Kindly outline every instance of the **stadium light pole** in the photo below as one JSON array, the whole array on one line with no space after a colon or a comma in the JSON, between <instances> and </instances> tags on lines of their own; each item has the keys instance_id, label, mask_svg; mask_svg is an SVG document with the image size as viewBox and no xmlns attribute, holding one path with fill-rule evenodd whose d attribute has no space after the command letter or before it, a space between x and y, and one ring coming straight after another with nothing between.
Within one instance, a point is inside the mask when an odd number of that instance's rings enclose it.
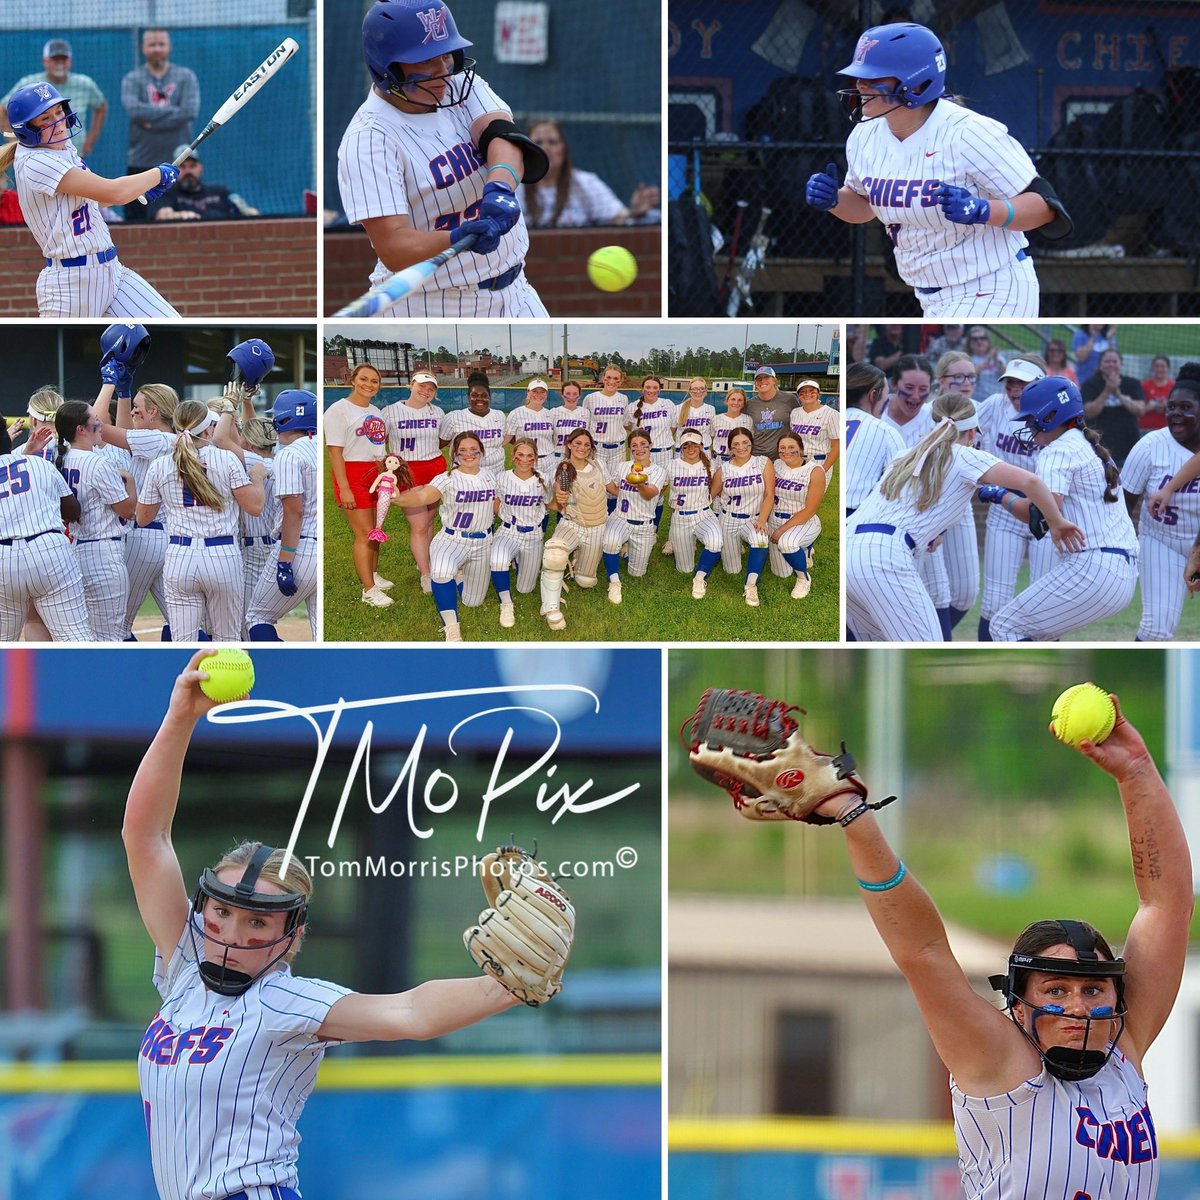
<instances>
[{"instance_id":1,"label":"stadium light pole","mask_svg":"<svg viewBox=\"0 0 1200 1200\"><path fill-rule=\"evenodd\" d=\"M816 324L816 331L814 337L813 352L812 352L814 359L818 356L819 350L819 332L821 328L821 324Z\"/></svg>"}]
</instances>

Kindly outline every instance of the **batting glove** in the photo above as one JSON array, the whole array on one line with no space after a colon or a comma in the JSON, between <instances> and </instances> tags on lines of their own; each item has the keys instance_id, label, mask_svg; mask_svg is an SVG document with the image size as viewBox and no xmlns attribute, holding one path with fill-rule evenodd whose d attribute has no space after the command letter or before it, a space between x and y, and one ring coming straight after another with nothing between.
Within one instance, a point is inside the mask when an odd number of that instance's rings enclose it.
<instances>
[{"instance_id":1,"label":"batting glove","mask_svg":"<svg viewBox=\"0 0 1200 1200\"><path fill-rule=\"evenodd\" d=\"M145 193L145 199L148 204L158 199L174 186L177 182L179 177L179 170L170 163L164 163L157 166L160 173L160 183Z\"/></svg>"},{"instance_id":2,"label":"batting glove","mask_svg":"<svg viewBox=\"0 0 1200 1200\"><path fill-rule=\"evenodd\" d=\"M102 384L106 384L118 385L124 373L124 365L114 360L110 360L100 365L100 375Z\"/></svg>"},{"instance_id":3,"label":"batting glove","mask_svg":"<svg viewBox=\"0 0 1200 1200\"><path fill-rule=\"evenodd\" d=\"M507 232L515 226L521 215L521 208L512 189L502 182L492 181L484 185L483 198L479 211L480 218L494 220L502 232Z\"/></svg>"},{"instance_id":4,"label":"batting glove","mask_svg":"<svg viewBox=\"0 0 1200 1200\"><path fill-rule=\"evenodd\" d=\"M298 590L297 584L295 583L292 562L277 562L276 577L277 587L281 594L288 596L294 596Z\"/></svg>"},{"instance_id":5,"label":"batting glove","mask_svg":"<svg viewBox=\"0 0 1200 1200\"><path fill-rule=\"evenodd\" d=\"M828 211L838 204L840 185L836 163L830 162L824 172L819 172L811 176L806 184L805 199L808 205L822 211Z\"/></svg>"},{"instance_id":6,"label":"batting glove","mask_svg":"<svg viewBox=\"0 0 1200 1200\"><path fill-rule=\"evenodd\" d=\"M496 220L488 217L462 224L452 231L450 235L451 245L455 245L466 236L472 234L476 236L476 240L471 250L478 254L490 254L497 249L504 231Z\"/></svg>"},{"instance_id":7,"label":"batting glove","mask_svg":"<svg viewBox=\"0 0 1200 1200\"><path fill-rule=\"evenodd\" d=\"M1008 489L999 485L982 485L977 492L977 497L980 502L986 503L999 504L1003 502L1004 498L1013 493Z\"/></svg>"},{"instance_id":8,"label":"batting glove","mask_svg":"<svg viewBox=\"0 0 1200 1200\"><path fill-rule=\"evenodd\" d=\"M955 224L971 225L987 223L990 213L990 205L988 201L974 196L967 189L943 183L937 191L938 202L947 219Z\"/></svg>"}]
</instances>

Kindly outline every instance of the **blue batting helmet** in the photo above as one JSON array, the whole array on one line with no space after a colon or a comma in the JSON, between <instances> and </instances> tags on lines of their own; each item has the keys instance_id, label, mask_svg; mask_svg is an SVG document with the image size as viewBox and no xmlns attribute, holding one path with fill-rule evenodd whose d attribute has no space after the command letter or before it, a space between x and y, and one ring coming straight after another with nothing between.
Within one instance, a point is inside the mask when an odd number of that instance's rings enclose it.
<instances>
[{"instance_id":1,"label":"blue batting helmet","mask_svg":"<svg viewBox=\"0 0 1200 1200\"><path fill-rule=\"evenodd\" d=\"M102 354L100 362L102 366L111 361L115 361L125 366L128 373L132 375L148 355L151 345L151 337L142 324L124 323L111 325L100 335L100 343Z\"/></svg>"},{"instance_id":2,"label":"blue batting helmet","mask_svg":"<svg viewBox=\"0 0 1200 1200\"><path fill-rule=\"evenodd\" d=\"M271 412L272 422L277 432L287 432L300 431L315 433L317 426L317 400L315 394L309 391L292 389L283 391L276 397Z\"/></svg>"},{"instance_id":3,"label":"blue batting helmet","mask_svg":"<svg viewBox=\"0 0 1200 1200\"><path fill-rule=\"evenodd\" d=\"M1014 420L1025 423L1024 435L1018 435L1021 440L1027 443L1032 441L1034 433L1047 432L1076 420L1082 420L1084 413L1082 396L1077 386L1066 377L1050 375L1031 383L1022 391L1018 413Z\"/></svg>"},{"instance_id":4,"label":"blue batting helmet","mask_svg":"<svg viewBox=\"0 0 1200 1200\"><path fill-rule=\"evenodd\" d=\"M375 84L384 92L403 100L433 108L454 106L466 100L473 87L475 62L463 53L474 45L459 34L449 7L437 0L376 0L365 16L362 29L364 59ZM425 62L445 54L453 54L453 70L450 75L423 76L405 72L403 66ZM445 80L448 90L442 99L422 88L422 84ZM457 87L452 80L459 76Z\"/></svg>"},{"instance_id":5,"label":"blue batting helmet","mask_svg":"<svg viewBox=\"0 0 1200 1200\"><path fill-rule=\"evenodd\" d=\"M40 145L59 145L69 141L73 132L82 128L80 118L71 109L69 100L63 97L54 86L46 82L41 82L17 90L9 100L7 108L10 125L18 143L27 147L36 147ZM33 128L29 122L60 103L63 107L64 116L54 123L55 127L65 123L65 133L46 142L40 140L43 130Z\"/></svg>"},{"instance_id":6,"label":"blue batting helmet","mask_svg":"<svg viewBox=\"0 0 1200 1200\"><path fill-rule=\"evenodd\" d=\"M915 108L934 101L944 95L947 57L938 37L926 27L912 23L896 23L869 28L859 38L851 63L837 73L842 76L870 80L894 78L897 82L891 94L895 103L907 108ZM852 115L858 116L858 92L852 89L838 93L852 102Z\"/></svg>"},{"instance_id":7,"label":"blue batting helmet","mask_svg":"<svg viewBox=\"0 0 1200 1200\"><path fill-rule=\"evenodd\" d=\"M241 372L242 377L249 388L256 388L272 369L275 361L273 351L265 341L255 338L239 343L228 352L227 356Z\"/></svg>"}]
</instances>

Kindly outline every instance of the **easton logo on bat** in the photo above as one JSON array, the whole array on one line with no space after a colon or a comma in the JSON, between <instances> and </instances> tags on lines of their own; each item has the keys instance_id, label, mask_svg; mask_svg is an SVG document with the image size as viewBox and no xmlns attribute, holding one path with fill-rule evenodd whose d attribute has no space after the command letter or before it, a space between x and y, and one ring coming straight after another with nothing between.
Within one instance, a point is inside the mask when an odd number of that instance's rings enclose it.
<instances>
[{"instance_id":1,"label":"easton logo on bat","mask_svg":"<svg viewBox=\"0 0 1200 1200\"><path fill-rule=\"evenodd\" d=\"M271 73L271 68L282 60L289 58L294 51L292 45L285 43L279 46L231 95L231 99L236 101L242 99L259 82L267 75Z\"/></svg>"}]
</instances>

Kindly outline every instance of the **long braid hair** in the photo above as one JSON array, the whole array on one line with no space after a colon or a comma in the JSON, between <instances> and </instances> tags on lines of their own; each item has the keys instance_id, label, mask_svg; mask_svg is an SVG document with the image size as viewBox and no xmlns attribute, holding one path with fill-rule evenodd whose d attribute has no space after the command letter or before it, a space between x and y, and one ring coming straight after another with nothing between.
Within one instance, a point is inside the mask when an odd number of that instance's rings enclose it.
<instances>
[{"instance_id":1,"label":"long braid hair","mask_svg":"<svg viewBox=\"0 0 1200 1200\"><path fill-rule=\"evenodd\" d=\"M224 511L226 498L208 479L197 449L197 437L191 430L209 419L210 412L206 404L198 400L187 400L178 404L174 411L173 423L177 436L172 454L174 464L182 482L198 503L218 511Z\"/></svg>"},{"instance_id":2,"label":"long braid hair","mask_svg":"<svg viewBox=\"0 0 1200 1200\"><path fill-rule=\"evenodd\" d=\"M1101 436L1098 431L1086 425L1083 417L1078 417L1069 427L1078 428L1103 463L1106 486L1104 497L1105 503L1116 503L1118 499L1118 490L1120 471L1111 454L1101 441Z\"/></svg>"},{"instance_id":3,"label":"long braid hair","mask_svg":"<svg viewBox=\"0 0 1200 1200\"><path fill-rule=\"evenodd\" d=\"M57 441L54 465L65 476L65 456L71 448L80 427L87 427L92 417L92 408L83 401L67 401L62 404L55 414L54 419Z\"/></svg>"},{"instance_id":4,"label":"long braid hair","mask_svg":"<svg viewBox=\"0 0 1200 1200\"><path fill-rule=\"evenodd\" d=\"M895 463L882 481L881 490L886 499L894 501L915 479L919 481L917 511L924 511L933 505L941 495L946 470L952 458L953 446L962 435L955 425L947 423L938 426L923 438ZM937 420L959 421L972 417L976 410L973 400L954 393L945 393L933 402L932 415ZM913 475L921 455L926 455L919 477Z\"/></svg>"},{"instance_id":5,"label":"long braid hair","mask_svg":"<svg viewBox=\"0 0 1200 1200\"><path fill-rule=\"evenodd\" d=\"M708 484L711 489L712 479L712 468L711 461L705 452L702 444L698 444L699 458L704 467Z\"/></svg>"},{"instance_id":6,"label":"long braid hair","mask_svg":"<svg viewBox=\"0 0 1200 1200\"><path fill-rule=\"evenodd\" d=\"M535 457L535 462L532 468L532 474L538 481L544 491L547 491L547 483L542 477L538 471L536 466L538 451L537 444L533 438L522 436L515 439L511 446L514 453L518 447L523 445L527 446L533 450Z\"/></svg>"},{"instance_id":7,"label":"long braid hair","mask_svg":"<svg viewBox=\"0 0 1200 1200\"><path fill-rule=\"evenodd\" d=\"M643 378L643 390L636 404L633 417L633 428L638 430L641 426L641 421L642 413L646 398L644 394L644 384L651 380L658 382L661 390L662 384L662 379L656 375L649 375Z\"/></svg>"}]
</instances>

